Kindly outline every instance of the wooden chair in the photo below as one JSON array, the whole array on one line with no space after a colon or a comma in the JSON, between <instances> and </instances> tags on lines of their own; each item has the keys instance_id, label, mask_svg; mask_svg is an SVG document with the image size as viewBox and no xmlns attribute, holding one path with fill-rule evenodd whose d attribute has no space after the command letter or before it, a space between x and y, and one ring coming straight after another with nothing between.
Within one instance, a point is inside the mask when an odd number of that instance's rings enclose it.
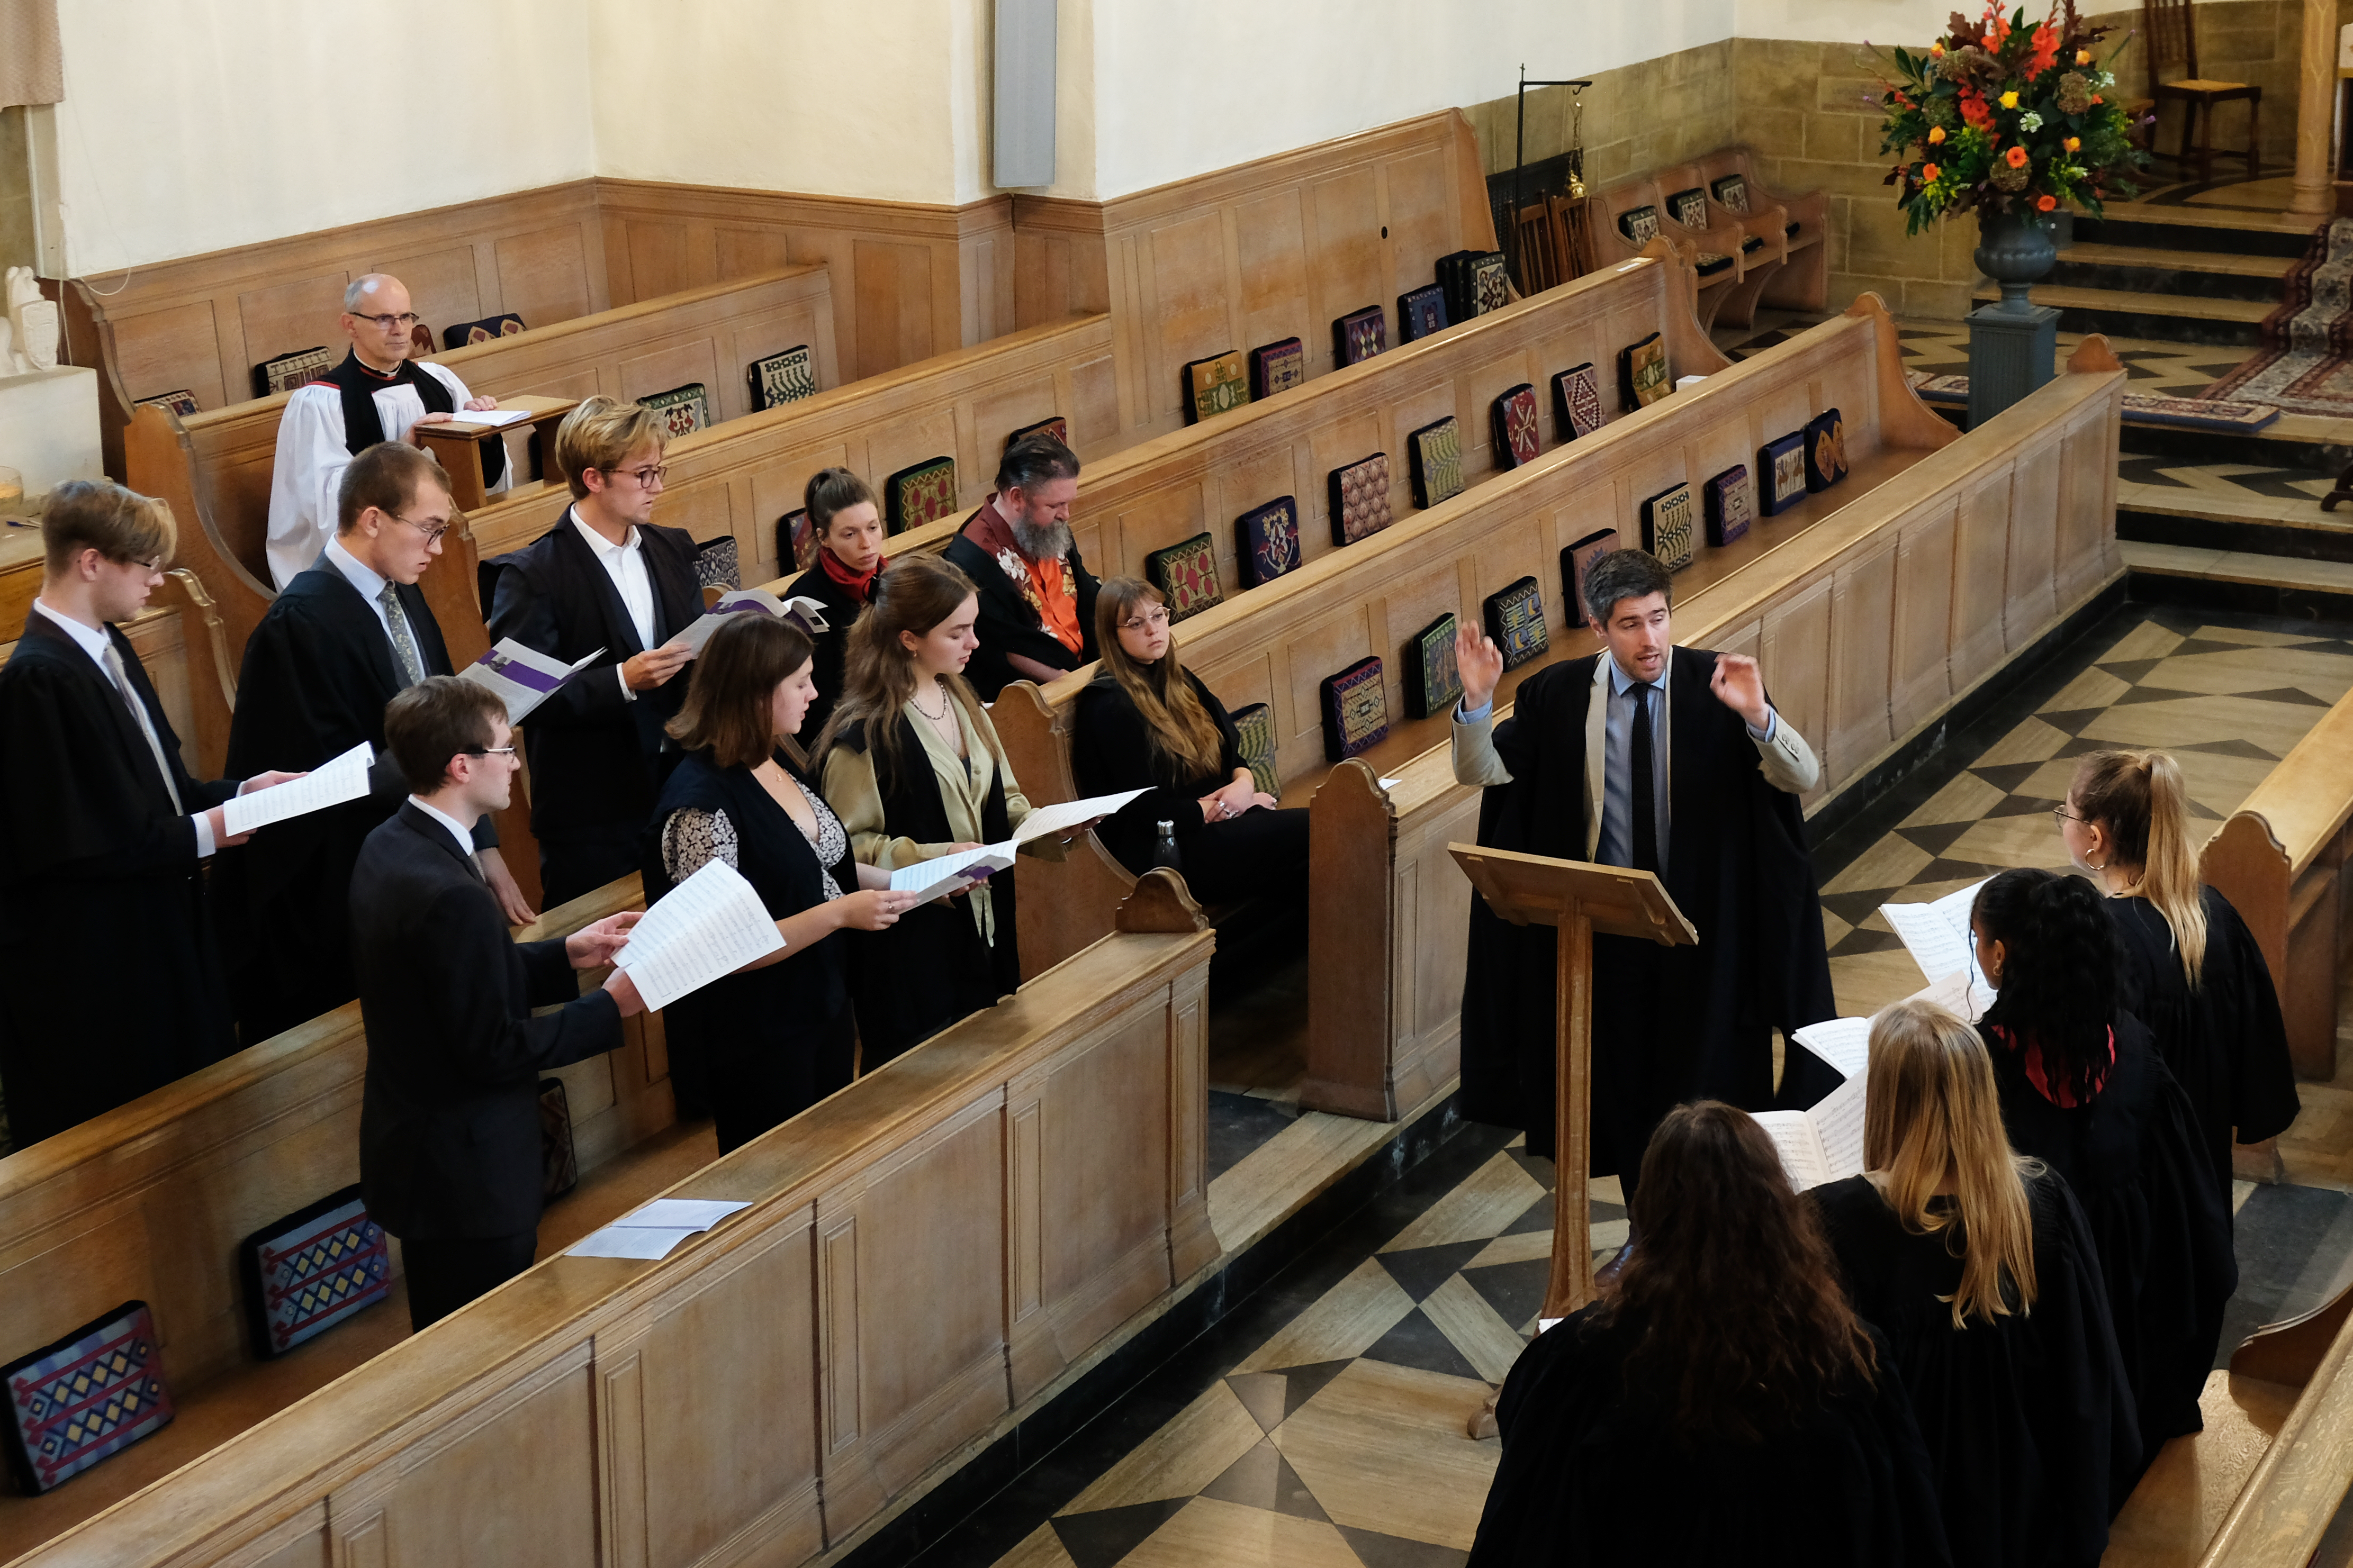
<instances>
[{"instance_id":1,"label":"wooden chair","mask_svg":"<svg viewBox=\"0 0 2353 1568\"><path fill-rule=\"evenodd\" d=\"M2193 132L2199 130L2200 110L2204 111L2204 127L2198 140L2199 180L2211 184L2214 153L2211 144L2215 107L2223 102L2243 100L2249 106L2248 139L2244 154L2250 180L2259 174L2260 87L2253 84L2206 79L2200 77L2195 26L2190 0L2144 0L2144 22L2150 97L2158 110L2169 99L2183 101L2186 114L2177 163L2188 173ZM2186 74L2170 82L2159 79L2167 68L2180 67ZM2155 127L2150 127L2150 142L2155 142Z\"/></svg>"},{"instance_id":2,"label":"wooden chair","mask_svg":"<svg viewBox=\"0 0 2353 1568\"><path fill-rule=\"evenodd\" d=\"M1546 201L1542 197L1512 212L1511 226L1517 285L1524 295L1548 289L1567 280L1573 274L1565 269L1561 235Z\"/></svg>"}]
</instances>

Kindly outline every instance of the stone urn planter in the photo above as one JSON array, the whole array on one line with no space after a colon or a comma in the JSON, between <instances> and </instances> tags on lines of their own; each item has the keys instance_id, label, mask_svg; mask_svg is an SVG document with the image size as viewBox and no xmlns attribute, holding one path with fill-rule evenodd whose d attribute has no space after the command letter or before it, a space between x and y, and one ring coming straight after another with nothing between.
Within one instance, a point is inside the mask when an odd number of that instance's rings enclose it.
<instances>
[{"instance_id":1,"label":"stone urn planter","mask_svg":"<svg viewBox=\"0 0 2353 1568\"><path fill-rule=\"evenodd\" d=\"M2029 287L2047 277L2055 265L2057 247L2047 218L2040 216L1980 209L1980 240L1974 253L1975 265L2000 286L2001 300L1996 309L2006 314L2025 315L2032 309L2028 297Z\"/></svg>"}]
</instances>

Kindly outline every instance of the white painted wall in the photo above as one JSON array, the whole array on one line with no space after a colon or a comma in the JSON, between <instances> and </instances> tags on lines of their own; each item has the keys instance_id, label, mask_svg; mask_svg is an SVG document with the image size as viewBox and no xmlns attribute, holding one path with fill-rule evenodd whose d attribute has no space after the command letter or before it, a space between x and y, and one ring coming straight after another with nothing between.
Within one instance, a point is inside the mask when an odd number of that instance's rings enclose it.
<instances>
[{"instance_id":1,"label":"white painted wall","mask_svg":"<svg viewBox=\"0 0 2353 1568\"><path fill-rule=\"evenodd\" d=\"M1866 41L1883 47L1924 47L1943 34L1955 9L1974 18L1982 13L1982 0L1734 0L1737 37L1827 42ZM2138 9L2127 0L2079 0L2079 11L2085 15ZM2030 21L2039 21L2048 9L2047 0L2025 0ZM2021 0L2005 0L2005 12L2013 11Z\"/></svg>"}]
</instances>

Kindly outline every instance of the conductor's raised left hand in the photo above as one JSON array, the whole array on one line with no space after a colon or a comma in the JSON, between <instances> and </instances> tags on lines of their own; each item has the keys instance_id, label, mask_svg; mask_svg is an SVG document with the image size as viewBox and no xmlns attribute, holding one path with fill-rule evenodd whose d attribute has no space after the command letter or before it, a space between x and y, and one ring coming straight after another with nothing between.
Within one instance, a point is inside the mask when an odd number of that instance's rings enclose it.
<instances>
[{"instance_id":1,"label":"conductor's raised left hand","mask_svg":"<svg viewBox=\"0 0 2353 1568\"><path fill-rule=\"evenodd\" d=\"M565 939L565 954L572 967L582 971L609 965L628 941L628 932L642 917L642 911L625 911L606 918L578 931Z\"/></svg>"},{"instance_id":2,"label":"conductor's raised left hand","mask_svg":"<svg viewBox=\"0 0 2353 1568\"><path fill-rule=\"evenodd\" d=\"M1719 653L1709 686L1717 699L1741 715L1752 730L1762 730L1767 724L1768 710L1758 664L1753 657Z\"/></svg>"}]
</instances>

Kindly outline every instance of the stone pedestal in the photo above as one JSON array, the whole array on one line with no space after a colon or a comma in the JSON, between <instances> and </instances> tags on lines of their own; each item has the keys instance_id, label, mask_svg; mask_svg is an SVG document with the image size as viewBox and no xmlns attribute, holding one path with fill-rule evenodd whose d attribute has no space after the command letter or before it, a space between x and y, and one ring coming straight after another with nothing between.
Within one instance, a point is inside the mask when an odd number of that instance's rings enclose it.
<instances>
[{"instance_id":1,"label":"stone pedestal","mask_svg":"<svg viewBox=\"0 0 2353 1568\"><path fill-rule=\"evenodd\" d=\"M100 452L97 372L80 366L59 366L52 370L0 378L0 465L20 470L27 497L44 494L68 479L104 478Z\"/></svg>"},{"instance_id":2,"label":"stone pedestal","mask_svg":"<svg viewBox=\"0 0 2353 1568\"><path fill-rule=\"evenodd\" d=\"M2058 310L2032 305L2022 310L2006 310L2000 303L1979 307L1968 316L1970 386L1967 427L1975 428L2053 379Z\"/></svg>"}]
</instances>

